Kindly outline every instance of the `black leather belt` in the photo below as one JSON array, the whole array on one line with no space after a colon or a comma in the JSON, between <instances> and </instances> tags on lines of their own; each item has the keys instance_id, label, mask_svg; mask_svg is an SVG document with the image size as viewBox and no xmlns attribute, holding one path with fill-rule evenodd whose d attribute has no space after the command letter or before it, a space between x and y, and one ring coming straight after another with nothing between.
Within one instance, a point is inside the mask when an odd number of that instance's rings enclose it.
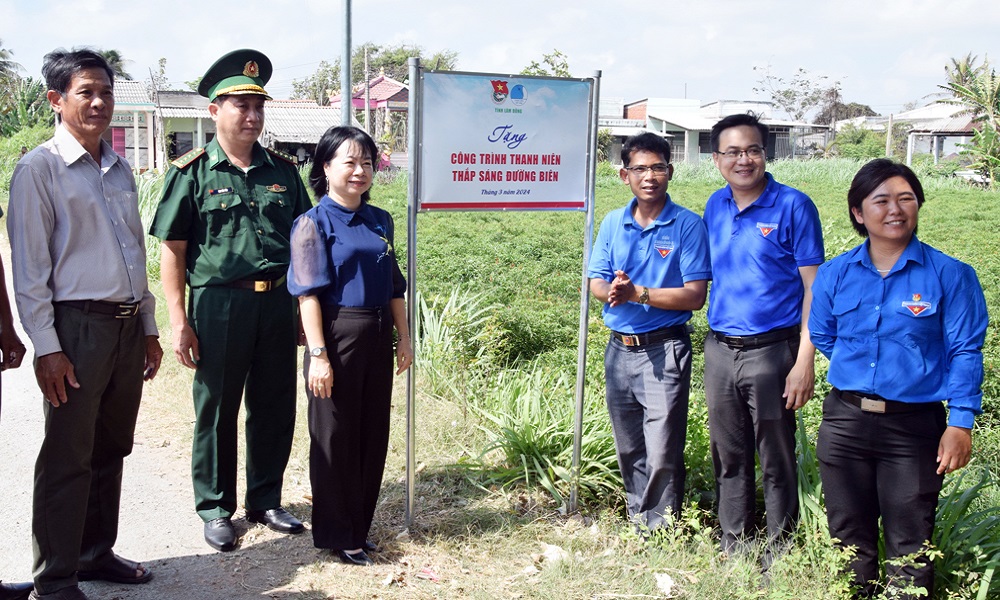
<instances>
[{"instance_id":1,"label":"black leather belt","mask_svg":"<svg viewBox=\"0 0 1000 600\"><path fill-rule=\"evenodd\" d=\"M663 341L670 339L678 339L687 336L691 333L691 328L686 324L667 327L649 332L637 334L625 334L612 331L612 336L622 342L625 346L632 347L636 347Z\"/></svg>"},{"instance_id":2,"label":"black leather belt","mask_svg":"<svg viewBox=\"0 0 1000 600\"><path fill-rule=\"evenodd\" d=\"M776 329L762 334L749 336L729 336L716 331L711 331L712 335L720 342L732 348L754 348L764 346L796 337L800 335L800 326L797 325L784 328Z\"/></svg>"},{"instance_id":3,"label":"black leather belt","mask_svg":"<svg viewBox=\"0 0 1000 600\"><path fill-rule=\"evenodd\" d=\"M119 303L104 301L87 300L75 301L58 301L54 304L80 310L86 313L93 313L112 316L119 319L128 319L136 316L139 312L139 303Z\"/></svg>"},{"instance_id":4,"label":"black leather belt","mask_svg":"<svg viewBox=\"0 0 1000 600\"><path fill-rule=\"evenodd\" d=\"M834 388L832 392L844 401L857 407L866 412L885 414L908 412L930 408L940 404L939 402L909 403L885 399L880 396L873 394L864 395L848 391L844 391Z\"/></svg>"},{"instance_id":5,"label":"black leather belt","mask_svg":"<svg viewBox=\"0 0 1000 600\"><path fill-rule=\"evenodd\" d=\"M271 280L251 279L238 280L223 284L228 287L251 290L255 292L268 292L281 286L287 280L287 275L281 275L279 278Z\"/></svg>"}]
</instances>

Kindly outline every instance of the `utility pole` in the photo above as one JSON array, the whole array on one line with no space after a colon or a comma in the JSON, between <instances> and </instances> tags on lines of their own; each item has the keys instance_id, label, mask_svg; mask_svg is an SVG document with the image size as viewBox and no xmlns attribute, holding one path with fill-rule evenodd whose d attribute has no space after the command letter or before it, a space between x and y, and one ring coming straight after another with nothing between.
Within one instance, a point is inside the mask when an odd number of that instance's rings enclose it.
<instances>
[{"instance_id":1,"label":"utility pole","mask_svg":"<svg viewBox=\"0 0 1000 600\"><path fill-rule=\"evenodd\" d=\"M351 32L351 0L344 0L345 9L344 20L344 46L341 64L341 101L342 125L347 126L351 126L351 114L353 110L353 91L351 85L351 55L352 51Z\"/></svg>"}]
</instances>

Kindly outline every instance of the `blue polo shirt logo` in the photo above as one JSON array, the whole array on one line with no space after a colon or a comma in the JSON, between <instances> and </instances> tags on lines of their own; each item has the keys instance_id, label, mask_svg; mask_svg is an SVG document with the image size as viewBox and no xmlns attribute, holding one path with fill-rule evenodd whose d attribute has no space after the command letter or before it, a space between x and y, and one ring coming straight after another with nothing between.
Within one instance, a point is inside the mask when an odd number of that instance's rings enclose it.
<instances>
[{"instance_id":1,"label":"blue polo shirt logo","mask_svg":"<svg viewBox=\"0 0 1000 600\"><path fill-rule=\"evenodd\" d=\"M913 294L912 301L903 301L902 306L910 311L916 317L926 310L931 307L931 303L921 300L921 294Z\"/></svg>"},{"instance_id":2,"label":"blue polo shirt logo","mask_svg":"<svg viewBox=\"0 0 1000 600\"><path fill-rule=\"evenodd\" d=\"M778 228L778 223L762 223L758 222L757 227L761 232L764 237L766 237L773 231Z\"/></svg>"},{"instance_id":3,"label":"blue polo shirt logo","mask_svg":"<svg viewBox=\"0 0 1000 600\"><path fill-rule=\"evenodd\" d=\"M675 247L675 243L668 237L661 237L654 242L654 247L662 258L666 258Z\"/></svg>"}]
</instances>

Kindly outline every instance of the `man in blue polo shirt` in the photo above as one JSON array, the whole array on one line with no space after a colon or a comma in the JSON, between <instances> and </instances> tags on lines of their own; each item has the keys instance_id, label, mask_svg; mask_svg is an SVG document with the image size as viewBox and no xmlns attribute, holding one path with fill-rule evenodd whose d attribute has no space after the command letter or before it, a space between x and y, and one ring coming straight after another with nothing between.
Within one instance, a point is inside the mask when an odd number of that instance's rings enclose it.
<instances>
[{"instance_id":1,"label":"man in blue polo shirt","mask_svg":"<svg viewBox=\"0 0 1000 600\"><path fill-rule=\"evenodd\" d=\"M673 172L669 142L654 134L646 133L627 139L623 147L621 176L636 197L625 207L610 212L602 223L593 248L588 269L590 292L603 303L604 322L612 331L605 355L606 397L619 463L625 486L629 514L639 528L651 530L666 523L668 512L676 517L680 512L684 492L685 470L683 461L691 370L691 344L687 320L704 305L711 268L705 227L696 214L673 203L666 191Z\"/></svg>"},{"instance_id":2,"label":"man in blue polo shirt","mask_svg":"<svg viewBox=\"0 0 1000 600\"><path fill-rule=\"evenodd\" d=\"M791 532L799 516L794 411L806 403L813 394L815 350L808 337L807 323L811 284L824 257L822 231L817 210L808 195L777 182L765 169L765 147L769 129L753 113L727 116L711 129L713 160L728 184L710 196L703 216L709 232L713 280L708 313L710 331L705 343L705 391L708 408L711 450L716 477L722 551L733 552L754 531L756 502L755 451L759 454L763 480L769 550L764 556L764 568L770 567L771 549Z\"/></svg>"}]
</instances>

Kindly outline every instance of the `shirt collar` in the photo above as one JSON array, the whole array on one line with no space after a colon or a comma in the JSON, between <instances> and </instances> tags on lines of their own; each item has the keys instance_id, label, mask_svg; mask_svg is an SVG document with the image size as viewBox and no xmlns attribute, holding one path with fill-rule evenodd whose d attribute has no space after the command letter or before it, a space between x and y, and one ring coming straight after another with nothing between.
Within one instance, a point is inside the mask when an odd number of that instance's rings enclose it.
<instances>
[{"instance_id":1,"label":"shirt collar","mask_svg":"<svg viewBox=\"0 0 1000 600\"><path fill-rule=\"evenodd\" d=\"M676 219L678 208L672 201L668 193L666 196L666 202L661 212L657 217L650 225L660 226L669 224ZM638 203L637 199L634 197L627 206L624 214L623 225L629 225L641 229L634 221L633 213Z\"/></svg>"},{"instance_id":2,"label":"shirt collar","mask_svg":"<svg viewBox=\"0 0 1000 600\"><path fill-rule=\"evenodd\" d=\"M923 247L914 233L908 244L889 273L903 269L908 262L913 262L921 265L925 263ZM859 263L874 272L878 272L871 260L869 248L870 244L870 240L866 239L864 243L854 249L848 257L849 262Z\"/></svg>"},{"instance_id":3,"label":"shirt collar","mask_svg":"<svg viewBox=\"0 0 1000 600\"><path fill-rule=\"evenodd\" d=\"M367 202L363 202L356 211L352 211L342 206L327 195L324 195L321 202L330 212L332 216L342 221L346 224L350 224L352 220L356 217L368 223L375 223L371 213L371 209Z\"/></svg>"},{"instance_id":4,"label":"shirt collar","mask_svg":"<svg viewBox=\"0 0 1000 600\"><path fill-rule=\"evenodd\" d=\"M55 148L57 153L67 166L71 165L89 153L72 134L61 124L57 127L53 137ZM102 170L110 168L119 158L112 148L103 138L100 142L101 152L101 157L100 166Z\"/></svg>"},{"instance_id":5,"label":"shirt collar","mask_svg":"<svg viewBox=\"0 0 1000 600\"><path fill-rule=\"evenodd\" d=\"M227 163L237 169L241 170L230 162L227 155L220 145L216 136L204 147L209 157L209 168L215 169L223 163ZM266 164L273 166L269 155L258 142L254 141L253 152L250 169Z\"/></svg>"}]
</instances>

